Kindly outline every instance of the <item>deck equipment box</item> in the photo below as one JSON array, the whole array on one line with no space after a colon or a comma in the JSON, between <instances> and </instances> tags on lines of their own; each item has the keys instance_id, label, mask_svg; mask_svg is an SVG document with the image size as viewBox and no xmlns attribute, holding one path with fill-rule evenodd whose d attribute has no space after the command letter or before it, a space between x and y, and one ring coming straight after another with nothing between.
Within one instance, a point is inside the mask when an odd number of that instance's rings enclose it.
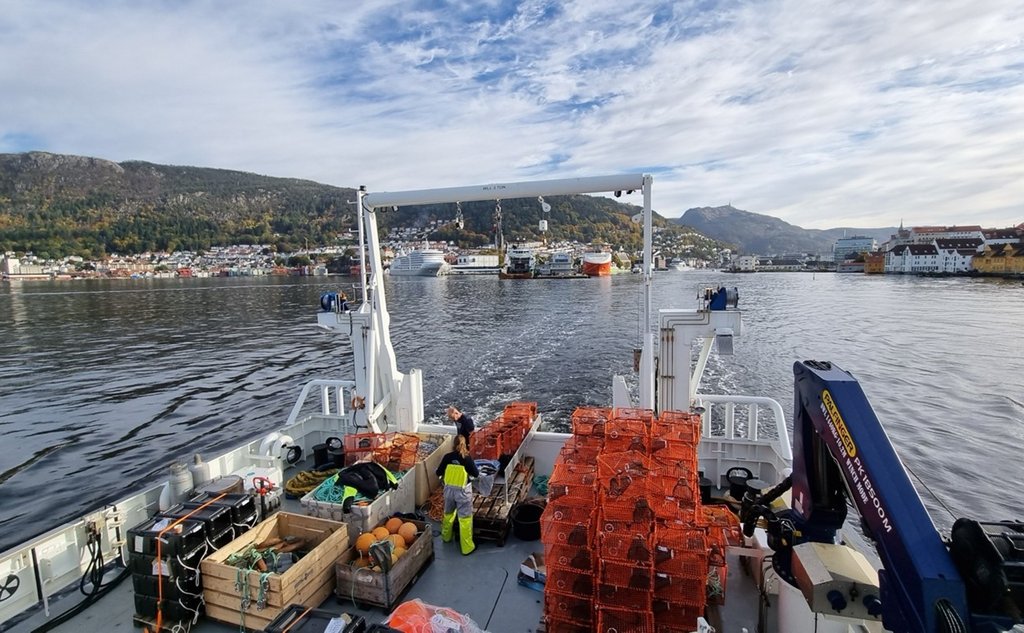
<instances>
[{"instance_id":1,"label":"deck equipment box","mask_svg":"<svg viewBox=\"0 0 1024 633\"><path fill-rule=\"evenodd\" d=\"M319 606L330 594L335 584L333 565L348 548L348 532L344 524L317 518L281 512L272 516L205 559L201 564L203 592L208 618L262 632L288 605L299 604L311 607ZM305 540L308 545L304 555L288 569L280 573L263 574L257 571L240 574L238 568L226 562L230 556L265 541L295 537Z\"/></svg>"},{"instance_id":2,"label":"deck equipment box","mask_svg":"<svg viewBox=\"0 0 1024 633\"><path fill-rule=\"evenodd\" d=\"M403 593L413 582L434 557L433 546L433 534L430 524L418 521L409 521L417 526L417 536L405 554L397 561L389 572L374 571L367 567L357 567L352 563L360 556L354 548L349 548L336 563L336 594L339 599L371 604L389 609L399 601Z\"/></svg>"},{"instance_id":3,"label":"deck equipment box","mask_svg":"<svg viewBox=\"0 0 1024 633\"><path fill-rule=\"evenodd\" d=\"M422 460L417 462L414 469L416 471L415 502L417 507L424 505L432 494L440 487L440 479L435 473L444 456L453 450L454 436L442 434L417 434L422 442L427 441L437 444L437 448Z\"/></svg>"},{"instance_id":4,"label":"deck equipment box","mask_svg":"<svg viewBox=\"0 0 1024 633\"><path fill-rule=\"evenodd\" d=\"M265 633L324 633L328 631L336 631L340 633L364 633L366 629L366 623L363 617L358 615L334 614L329 611L320 609L312 609L298 605L290 605L265 629Z\"/></svg>"},{"instance_id":5,"label":"deck equipment box","mask_svg":"<svg viewBox=\"0 0 1024 633\"><path fill-rule=\"evenodd\" d=\"M320 501L314 499L315 489L301 498L301 502L308 515L347 523L349 539L353 543L360 533L369 531L397 513L413 513L416 509L415 499L416 481L416 469L411 469L405 473L399 481L398 488L382 493L375 499L365 505L353 504L350 512L344 513L342 504Z\"/></svg>"}]
</instances>

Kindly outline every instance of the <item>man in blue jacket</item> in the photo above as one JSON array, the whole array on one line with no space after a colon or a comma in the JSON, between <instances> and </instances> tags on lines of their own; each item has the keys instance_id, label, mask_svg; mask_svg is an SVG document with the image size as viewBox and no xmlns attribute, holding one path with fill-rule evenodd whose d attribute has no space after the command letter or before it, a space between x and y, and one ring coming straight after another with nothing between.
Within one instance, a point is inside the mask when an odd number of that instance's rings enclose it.
<instances>
[{"instance_id":1,"label":"man in blue jacket","mask_svg":"<svg viewBox=\"0 0 1024 633\"><path fill-rule=\"evenodd\" d=\"M457 433L465 438L467 447L469 446L470 435L474 431L475 427L473 419L468 415L462 412L454 406L447 407L447 415L455 424L457 428Z\"/></svg>"}]
</instances>

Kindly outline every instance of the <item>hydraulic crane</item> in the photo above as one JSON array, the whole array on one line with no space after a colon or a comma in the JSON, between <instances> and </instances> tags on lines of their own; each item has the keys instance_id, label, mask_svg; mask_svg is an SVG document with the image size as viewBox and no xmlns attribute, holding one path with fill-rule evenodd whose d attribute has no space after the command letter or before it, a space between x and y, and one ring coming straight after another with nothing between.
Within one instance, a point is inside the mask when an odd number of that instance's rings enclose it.
<instances>
[{"instance_id":1,"label":"hydraulic crane","mask_svg":"<svg viewBox=\"0 0 1024 633\"><path fill-rule=\"evenodd\" d=\"M1003 631L1022 621L1024 610L1024 522L984 523L962 518L954 524L949 541L944 541L930 519L903 466L855 377L828 362L807 361L794 364L795 381L793 471L780 485L762 494L747 493L740 512L746 534L751 535L758 520L765 519L776 572L786 581L800 588L812 606L837 615L880 619L885 628L896 633L946 633ZM828 569L842 554L843 546L835 545L836 532L846 520L848 501L857 509L867 537L873 541L882 564L876 591L869 582L853 581L857 575L830 574ZM792 508L772 510L772 502L791 489ZM814 586L821 577L831 579L823 589Z\"/></svg>"}]
</instances>

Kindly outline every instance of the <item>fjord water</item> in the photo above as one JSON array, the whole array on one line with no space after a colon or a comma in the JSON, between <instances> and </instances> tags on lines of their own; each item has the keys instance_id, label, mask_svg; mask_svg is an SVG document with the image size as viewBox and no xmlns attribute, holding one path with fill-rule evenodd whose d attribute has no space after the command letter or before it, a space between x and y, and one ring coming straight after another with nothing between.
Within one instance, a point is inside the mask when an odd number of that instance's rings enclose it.
<instances>
[{"instance_id":1,"label":"fjord water","mask_svg":"<svg viewBox=\"0 0 1024 633\"><path fill-rule=\"evenodd\" d=\"M0 385L0 551L165 476L170 463L198 452L209 456L276 429L285 421L303 383L313 378L351 378L351 347L345 339L319 330L314 320L322 291L343 288L353 294L349 278L227 278L207 279L5 283L0 288L0 352L4 369ZM793 405L792 362L807 359L830 360L857 376L905 464L921 479L913 481L939 527L953 523L942 502L956 514L989 520L1018 518L1024 480L1024 288L1020 283L969 279L928 279L825 274L750 274L669 271L655 276L655 307L694 307L699 286L738 285L745 326L732 357L712 358L703 391L763 394L777 398L790 418ZM535 400L552 428L566 429L570 412L578 405L608 405L612 373L630 374L642 292L640 275L621 275L604 279L504 281L489 277L407 278L386 281L399 369L422 368L427 418L438 420L450 402L485 422L512 399Z\"/></svg>"}]
</instances>

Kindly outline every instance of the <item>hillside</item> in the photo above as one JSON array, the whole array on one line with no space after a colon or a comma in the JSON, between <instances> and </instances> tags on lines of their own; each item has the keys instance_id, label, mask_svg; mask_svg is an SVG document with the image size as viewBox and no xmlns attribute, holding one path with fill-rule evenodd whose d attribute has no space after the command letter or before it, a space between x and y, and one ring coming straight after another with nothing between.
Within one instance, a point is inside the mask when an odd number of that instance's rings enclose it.
<instances>
[{"instance_id":1,"label":"hillside","mask_svg":"<svg viewBox=\"0 0 1024 633\"><path fill-rule=\"evenodd\" d=\"M846 236L862 235L875 238L880 243L896 232L896 227L867 229L861 228L804 229L774 217L745 211L730 206L690 208L680 218L673 220L676 224L688 226L713 239L733 244L743 253L762 254L805 253L830 253L836 239Z\"/></svg>"},{"instance_id":2,"label":"hillside","mask_svg":"<svg viewBox=\"0 0 1024 633\"><path fill-rule=\"evenodd\" d=\"M353 222L350 201L354 191L296 179L275 178L227 170L159 165L142 162L116 163L102 159L35 152L20 154L0 154L0 250L32 251L45 256L77 255L99 258L104 252L135 253L151 250L203 250L214 244L261 243L291 245L322 242L333 238Z\"/></svg>"},{"instance_id":3,"label":"hillside","mask_svg":"<svg viewBox=\"0 0 1024 633\"><path fill-rule=\"evenodd\" d=\"M355 226L354 189L328 186L305 180L277 178L230 170L162 165L133 161L118 163L96 158L34 152L19 154L0 154L0 251L31 251L44 258L74 255L95 259L112 252L129 254L158 250L204 250L213 245L272 244L280 253L301 247L334 244L339 236ZM629 219L639 208L602 197L568 196L550 198L548 238L606 242L628 249L640 245L640 228ZM434 219L442 224L431 238L451 240L463 245L480 245L493 240L494 202L464 203L464 230L458 230L453 223L457 207L453 204L406 207L378 214L383 232L393 226L424 227ZM506 240L540 238L538 225L543 213L536 199L502 200L503 226ZM672 226L666 219L655 217L656 226Z\"/></svg>"}]
</instances>

